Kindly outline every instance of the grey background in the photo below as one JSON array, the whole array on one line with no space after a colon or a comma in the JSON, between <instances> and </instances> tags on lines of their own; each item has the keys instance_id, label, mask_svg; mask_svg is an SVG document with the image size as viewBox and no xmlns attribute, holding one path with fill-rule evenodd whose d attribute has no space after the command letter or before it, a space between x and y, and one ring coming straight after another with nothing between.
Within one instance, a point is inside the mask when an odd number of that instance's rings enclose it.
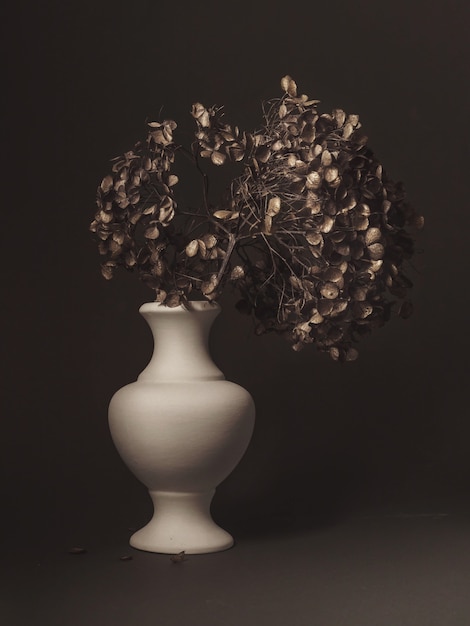
<instances>
[{"instance_id":1,"label":"grey background","mask_svg":"<svg viewBox=\"0 0 470 626\"><path fill-rule=\"evenodd\" d=\"M239 590L236 613L224 612L228 599L193 614L191 624L249 624L268 623L317 624L463 624L455 610L436 622L424 617L433 592L424 587L414 613L400 619L359 601L349 619L333 609L318 621L309 621L309 597L304 595L293 619L294 586L283 609L268 609L278 592L266 572L275 566L266 555L279 550L297 581L323 545L318 533L351 519L401 520L398 535L385 531L377 555L401 545L407 519L439 520L467 515L470 478L468 400L468 162L469 158L468 5L462 1L305 2L169 3L149 1L19 3L5 11L4 27L4 167L1 240L2 262L3 429L2 484L4 553L11 559L4 571L14 593L4 595L12 624L32 623L17 612L22 592L43 598L36 608L36 624L78 624L133 623L130 613L116 608L126 595L110 585L102 614L91 612L101 596L98 585L88 611L66 613L78 600L71 591L59 602L47 597L72 567L74 577L113 576L108 554L125 552L130 528L145 523L151 508L145 490L122 464L110 440L106 415L109 399L119 387L137 378L152 350L149 331L137 311L153 295L133 275L121 274L109 283L100 277L98 252L88 233L97 183L108 170L109 159L126 150L145 133L145 121L162 113L192 131L191 103L224 104L227 118L249 130L261 123L261 101L280 95L279 79L288 72L308 96L320 99L322 112L338 106L359 114L371 145L394 180L404 180L409 198L427 219L412 272L415 315L407 321L395 319L362 343L359 361L342 367L311 349L296 354L277 336L254 337L250 321L234 311L232 294L226 294L211 339L212 355L228 378L246 387L256 400L257 420L252 442L242 462L216 492L213 516L236 535L239 549L205 558L195 580L203 581L205 568L232 573L232 585L254 567L266 598L258 606L247 589ZM187 618L182 600L165 593L158 601L168 617L155 623L143 608L140 623L180 624ZM151 563L168 564L158 555L138 554L130 565L143 568L130 585L142 585ZM71 566L68 547L84 543L102 558ZM348 554L369 532L359 524L340 537ZM446 527L455 547L469 538L458 523ZM360 592L346 575L340 586L329 588L332 595ZM345 565L324 548L321 572ZM191 202L195 181L190 176L179 183L180 193ZM460 567L454 561L443 563L440 573ZM417 557L416 576L429 571ZM377 581L375 566L371 556L370 581Z\"/></svg>"}]
</instances>

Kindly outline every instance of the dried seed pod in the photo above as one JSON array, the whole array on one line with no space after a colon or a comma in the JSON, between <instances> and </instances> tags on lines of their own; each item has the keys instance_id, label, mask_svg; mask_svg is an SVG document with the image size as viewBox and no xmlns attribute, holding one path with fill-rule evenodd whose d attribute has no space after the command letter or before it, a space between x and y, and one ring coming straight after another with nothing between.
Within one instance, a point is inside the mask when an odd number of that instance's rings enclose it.
<instances>
[{"instance_id":1,"label":"dried seed pod","mask_svg":"<svg viewBox=\"0 0 470 626\"><path fill-rule=\"evenodd\" d=\"M99 223L100 222L104 224L108 224L114 221L114 215L111 213L102 210L97 214L96 219Z\"/></svg>"},{"instance_id":2,"label":"dried seed pod","mask_svg":"<svg viewBox=\"0 0 470 626\"><path fill-rule=\"evenodd\" d=\"M279 197L273 197L269 200L266 214L269 216L273 217L279 213L281 208L281 201Z\"/></svg>"},{"instance_id":3,"label":"dried seed pod","mask_svg":"<svg viewBox=\"0 0 470 626\"><path fill-rule=\"evenodd\" d=\"M186 255L191 258L197 255L199 248L199 243L197 239L194 239L186 246L185 251Z\"/></svg>"},{"instance_id":4,"label":"dried seed pod","mask_svg":"<svg viewBox=\"0 0 470 626\"><path fill-rule=\"evenodd\" d=\"M369 216L371 212L370 209L369 205L365 203L360 203L357 207L356 211L357 215L365 216Z\"/></svg>"},{"instance_id":5,"label":"dried seed pod","mask_svg":"<svg viewBox=\"0 0 470 626\"><path fill-rule=\"evenodd\" d=\"M323 212L333 217L337 215L338 209L336 202L333 199L329 198L324 202Z\"/></svg>"},{"instance_id":6,"label":"dried seed pod","mask_svg":"<svg viewBox=\"0 0 470 626\"><path fill-rule=\"evenodd\" d=\"M381 240L382 236L380 229L376 227L371 227L366 231L365 236L365 242L368 247L372 244L379 242Z\"/></svg>"},{"instance_id":7,"label":"dried seed pod","mask_svg":"<svg viewBox=\"0 0 470 626\"><path fill-rule=\"evenodd\" d=\"M369 254L369 255L372 260L378 260L383 258L385 250L383 245L379 243L374 243L367 247Z\"/></svg>"},{"instance_id":8,"label":"dried seed pod","mask_svg":"<svg viewBox=\"0 0 470 626\"><path fill-rule=\"evenodd\" d=\"M334 223L334 219L331 216L325 215L323 217L322 223L320 227L320 231L323 233L329 233L333 227Z\"/></svg>"},{"instance_id":9,"label":"dried seed pod","mask_svg":"<svg viewBox=\"0 0 470 626\"><path fill-rule=\"evenodd\" d=\"M367 216L361 215L355 215L353 218L353 226L356 230L361 231L366 230L369 226L369 220Z\"/></svg>"},{"instance_id":10,"label":"dried seed pod","mask_svg":"<svg viewBox=\"0 0 470 626\"><path fill-rule=\"evenodd\" d=\"M215 150L211 152L211 156L210 156L212 164L219 166L224 164L227 158L228 157L224 154L218 151Z\"/></svg>"},{"instance_id":11,"label":"dried seed pod","mask_svg":"<svg viewBox=\"0 0 470 626\"><path fill-rule=\"evenodd\" d=\"M332 300L324 298L322 298L318 300L317 305L318 312L322 317L327 316L332 312L334 307L333 302Z\"/></svg>"},{"instance_id":12,"label":"dried seed pod","mask_svg":"<svg viewBox=\"0 0 470 626\"><path fill-rule=\"evenodd\" d=\"M312 171L307 175L306 180L306 185L307 189L317 189L320 187L322 179L321 180L321 175L316 171Z\"/></svg>"},{"instance_id":13,"label":"dried seed pod","mask_svg":"<svg viewBox=\"0 0 470 626\"><path fill-rule=\"evenodd\" d=\"M244 158L245 154L245 150L243 146L241 145L233 145L228 147L228 153L231 160L236 162L240 161Z\"/></svg>"},{"instance_id":14,"label":"dried seed pod","mask_svg":"<svg viewBox=\"0 0 470 626\"><path fill-rule=\"evenodd\" d=\"M101 271L102 275L106 280L110 280L113 276L114 266L107 264L105 264L101 266Z\"/></svg>"},{"instance_id":15,"label":"dried seed pod","mask_svg":"<svg viewBox=\"0 0 470 626\"><path fill-rule=\"evenodd\" d=\"M335 267L329 267L323 272L323 277L325 281L337 284L344 283L343 272L339 269Z\"/></svg>"},{"instance_id":16,"label":"dried seed pod","mask_svg":"<svg viewBox=\"0 0 470 626\"><path fill-rule=\"evenodd\" d=\"M347 118L347 123L349 123L355 128L359 126L359 116L356 114L349 114Z\"/></svg>"},{"instance_id":17,"label":"dried seed pod","mask_svg":"<svg viewBox=\"0 0 470 626\"><path fill-rule=\"evenodd\" d=\"M166 199L169 202L165 202L160 208L159 213L159 221L164 227L168 226L175 214L173 202L168 196Z\"/></svg>"},{"instance_id":18,"label":"dried seed pod","mask_svg":"<svg viewBox=\"0 0 470 626\"><path fill-rule=\"evenodd\" d=\"M317 325L321 324L324 320L323 316L322 316L318 310L314 309L313 309L311 313L311 315L309 319L309 322L315 325Z\"/></svg>"},{"instance_id":19,"label":"dried seed pod","mask_svg":"<svg viewBox=\"0 0 470 626\"><path fill-rule=\"evenodd\" d=\"M178 277L176 280L176 285L179 290L188 290L190 286L190 282L189 278L184 276L185 277Z\"/></svg>"},{"instance_id":20,"label":"dried seed pod","mask_svg":"<svg viewBox=\"0 0 470 626\"><path fill-rule=\"evenodd\" d=\"M154 240L158 238L160 236L160 232L155 222L153 222L145 229L144 233L144 237L148 239Z\"/></svg>"},{"instance_id":21,"label":"dried seed pod","mask_svg":"<svg viewBox=\"0 0 470 626\"><path fill-rule=\"evenodd\" d=\"M365 301L359 301L354 304L354 310L355 316L359 319L364 319L371 315L373 311L373 306L369 303Z\"/></svg>"},{"instance_id":22,"label":"dried seed pod","mask_svg":"<svg viewBox=\"0 0 470 626\"><path fill-rule=\"evenodd\" d=\"M322 235L319 232L312 230L305 232L305 238L307 242L311 245L316 246L322 243L323 239Z\"/></svg>"},{"instance_id":23,"label":"dried seed pod","mask_svg":"<svg viewBox=\"0 0 470 626\"><path fill-rule=\"evenodd\" d=\"M158 289L156 293L156 301L160 303L164 303L167 297L167 293L166 291L162 289Z\"/></svg>"},{"instance_id":24,"label":"dried seed pod","mask_svg":"<svg viewBox=\"0 0 470 626\"><path fill-rule=\"evenodd\" d=\"M141 214L138 210L135 212L130 214L129 217L129 221L132 225L136 225L138 222L142 217L142 212Z\"/></svg>"},{"instance_id":25,"label":"dried seed pod","mask_svg":"<svg viewBox=\"0 0 470 626\"><path fill-rule=\"evenodd\" d=\"M308 123L310 124L306 124L302 131L300 136L301 136L302 141L306 142L307 143L311 143L314 141L316 133L314 124Z\"/></svg>"},{"instance_id":26,"label":"dried seed pod","mask_svg":"<svg viewBox=\"0 0 470 626\"><path fill-rule=\"evenodd\" d=\"M207 280L202 282L201 288L201 292L206 296L213 294L218 284L217 274L212 274L210 278Z\"/></svg>"},{"instance_id":27,"label":"dried seed pod","mask_svg":"<svg viewBox=\"0 0 470 626\"><path fill-rule=\"evenodd\" d=\"M345 243L341 243L336 245L335 249L337 253L344 257L349 256L351 251L350 248L349 244Z\"/></svg>"},{"instance_id":28,"label":"dried seed pod","mask_svg":"<svg viewBox=\"0 0 470 626\"><path fill-rule=\"evenodd\" d=\"M289 75L285 75L281 80L281 87L288 95L292 97L296 97L297 93L297 86L295 82Z\"/></svg>"},{"instance_id":29,"label":"dried seed pod","mask_svg":"<svg viewBox=\"0 0 470 626\"><path fill-rule=\"evenodd\" d=\"M332 242L336 244L340 243L344 240L346 236L346 232L341 230L337 230L339 231L333 232L331 233L329 238Z\"/></svg>"},{"instance_id":30,"label":"dried seed pod","mask_svg":"<svg viewBox=\"0 0 470 626\"><path fill-rule=\"evenodd\" d=\"M270 215L266 215L263 221L262 230L264 234L270 235L272 231L272 218Z\"/></svg>"},{"instance_id":31,"label":"dried seed pod","mask_svg":"<svg viewBox=\"0 0 470 626\"><path fill-rule=\"evenodd\" d=\"M108 175L103 178L103 179L100 186L101 190L105 193L108 193L112 188L114 184L113 176L109 175Z\"/></svg>"},{"instance_id":32,"label":"dried seed pod","mask_svg":"<svg viewBox=\"0 0 470 626\"><path fill-rule=\"evenodd\" d=\"M112 237L113 241L117 243L120 247L124 242L125 238L125 233L121 231L115 231L114 233L113 231Z\"/></svg>"},{"instance_id":33,"label":"dried seed pod","mask_svg":"<svg viewBox=\"0 0 470 626\"><path fill-rule=\"evenodd\" d=\"M364 246L362 242L358 239L357 239L350 244L350 254L352 259L357 261L361 259L363 257L364 253Z\"/></svg>"},{"instance_id":34,"label":"dried seed pod","mask_svg":"<svg viewBox=\"0 0 470 626\"><path fill-rule=\"evenodd\" d=\"M336 361L338 361L340 357L340 351L338 347L334 346L329 349L329 354L332 359Z\"/></svg>"},{"instance_id":35,"label":"dried seed pod","mask_svg":"<svg viewBox=\"0 0 470 626\"><path fill-rule=\"evenodd\" d=\"M340 127L344 125L346 119L346 115L343 109L335 109L332 111L332 115L336 122L338 127Z\"/></svg>"},{"instance_id":36,"label":"dried seed pod","mask_svg":"<svg viewBox=\"0 0 470 626\"><path fill-rule=\"evenodd\" d=\"M347 122L344 126L342 136L343 134L343 139L347 140L348 139L350 138L354 130L354 129L353 125L349 122Z\"/></svg>"},{"instance_id":37,"label":"dried seed pod","mask_svg":"<svg viewBox=\"0 0 470 626\"><path fill-rule=\"evenodd\" d=\"M204 243L207 249L209 250L213 248L217 245L217 238L211 233L205 233L201 238L201 239Z\"/></svg>"},{"instance_id":38,"label":"dried seed pod","mask_svg":"<svg viewBox=\"0 0 470 626\"><path fill-rule=\"evenodd\" d=\"M198 245L198 251L201 258L205 258L207 254L207 248L205 243L202 239L198 239L197 241Z\"/></svg>"},{"instance_id":39,"label":"dried seed pod","mask_svg":"<svg viewBox=\"0 0 470 626\"><path fill-rule=\"evenodd\" d=\"M357 301L365 301L367 297L368 293L368 289L366 286L358 285L353 285L350 289L350 293L352 298Z\"/></svg>"},{"instance_id":40,"label":"dried seed pod","mask_svg":"<svg viewBox=\"0 0 470 626\"><path fill-rule=\"evenodd\" d=\"M175 292L169 294L166 298L164 302L165 306L172 308L175 308L181 305L181 295Z\"/></svg>"},{"instance_id":41,"label":"dried seed pod","mask_svg":"<svg viewBox=\"0 0 470 626\"><path fill-rule=\"evenodd\" d=\"M334 283L330 282L326 282L321 286L320 291L321 295L326 299L333 300L337 298L339 294L339 287Z\"/></svg>"},{"instance_id":42,"label":"dried seed pod","mask_svg":"<svg viewBox=\"0 0 470 626\"><path fill-rule=\"evenodd\" d=\"M158 277L163 277L166 271L167 267L165 262L161 259L157 259L152 265L151 270L152 275Z\"/></svg>"},{"instance_id":43,"label":"dried seed pod","mask_svg":"<svg viewBox=\"0 0 470 626\"><path fill-rule=\"evenodd\" d=\"M338 180L339 175L339 171L337 167L333 165L332 165L325 168L324 176L326 181L331 184Z\"/></svg>"},{"instance_id":44,"label":"dried seed pod","mask_svg":"<svg viewBox=\"0 0 470 626\"><path fill-rule=\"evenodd\" d=\"M125 259L125 265L129 268L131 268L135 266L137 262L137 259L135 254L133 250L129 250L126 254Z\"/></svg>"},{"instance_id":45,"label":"dried seed pod","mask_svg":"<svg viewBox=\"0 0 470 626\"><path fill-rule=\"evenodd\" d=\"M209 114L206 108L201 104L201 103L197 102L192 105L191 114L195 119L201 127L206 128L210 126L210 121Z\"/></svg>"},{"instance_id":46,"label":"dried seed pod","mask_svg":"<svg viewBox=\"0 0 470 626\"><path fill-rule=\"evenodd\" d=\"M230 279L233 280L238 280L244 277L245 275L245 271L242 266L238 265L234 267L233 268L230 275Z\"/></svg>"},{"instance_id":47,"label":"dried seed pod","mask_svg":"<svg viewBox=\"0 0 470 626\"><path fill-rule=\"evenodd\" d=\"M294 275L290 275L288 280L290 284L294 289L299 290L303 290L303 286L301 281L298 277Z\"/></svg>"},{"instance_id":48,"label":"dried seed pod","mask_svg":"<svg viewBox=\"0 0 470 626\"><path fill-rule=\"evenodd\" d=\"M287 163L288 167L293 168L295 168L297 163L297 158L295 154L290 154L288 155L287 156Z\"/></svg>"},{"instance_id":49,"label":"dried seed pod","mask_svg":"<svg viewBox=\"0 0 470 626\"><path fill-rule=\"evenodd\" d=\"M331 165L333 160L331 152L327 149L324 149L321 155L321 162L322 166L329 166Z\"/></svg>"},{"instance_id":50,"label":"dried seed pod","mask_svg":"<svg viewBox=\"0 0 470 626\"><path fill-rule=\"evenodd\" d=\"M255 155L258 162L262 163L266 163L269 159L271 153L270 149L266 146L261 146L256 150Z\"/></svg>"},{"instance_id":51,"label":"dried seed pod","mask_svg":"<svg viewBox=\"0 0 470 626\"><path fill-rule=\"evenodd\" d=\"M342 313L347 309L348 305L348 301L345 299L341 299L337 298L333 303L333 310L331 314L332 316L336 316Z\"/></svg>"},{"instance_id":52,"label":"dried seed pod","mask_svg":"<svg viewBox=\"0 0 470 626\"><path fill-rule=\"evenodd\" d=\"M218 219L223 220L230 220L237 219L239 216L239 212L232 211L228 210L218 210L213 213L213 216Z\"/></svg>"},{"instance_id":53,"label":"dried seed pod","mask_svg":"<svg viewBox=\"0 0 470 626\"><path fill-rule=\"evenodd\" d=\"M156 213L157 205L155 204L153 204L143 210L142 213L144 215L152 215Z\"/></svg>"}]
</instances>

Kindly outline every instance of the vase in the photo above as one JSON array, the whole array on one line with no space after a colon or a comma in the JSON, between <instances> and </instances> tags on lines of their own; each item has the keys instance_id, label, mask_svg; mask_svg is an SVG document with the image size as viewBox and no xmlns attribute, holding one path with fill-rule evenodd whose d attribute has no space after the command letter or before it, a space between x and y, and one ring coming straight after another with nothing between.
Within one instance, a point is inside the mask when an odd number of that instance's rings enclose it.
<instances>
[{"instance_id":1,"label":"vase","mask_svg":"<svg viewBox=\"0 0 470 626\"><path fill-rule=\"evenodd\" d=\"M188 554L216 552L230 548L234 542L233 537L213 521L210 508L216 488L236 467L248 447L253 431L255 416L254 402L248 391L238 384L228 381L210 356L209 339L212 326L221 309L218 304L205 301L194 301L185 306L170 308L155 302L143 304L139 310L151 329L154 341L153 354L148 364L135 381L116 391L109 404L109 427L115 447L128 468L148 489L154 508L153 518L132 536L129 544L136 549L160 553L175 554L183 551Z\"/></svg>"}]
</instances>

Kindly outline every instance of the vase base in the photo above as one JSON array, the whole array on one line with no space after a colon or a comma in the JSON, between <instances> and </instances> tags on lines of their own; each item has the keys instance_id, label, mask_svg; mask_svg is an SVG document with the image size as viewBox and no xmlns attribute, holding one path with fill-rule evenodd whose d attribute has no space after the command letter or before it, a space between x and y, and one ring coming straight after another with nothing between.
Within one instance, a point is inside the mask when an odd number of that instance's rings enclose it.
<instances>
[{"instance_id":1,"label":"vase base","mask_svg":"<svg viewBox=\"0 0 470 626\"><path fill-rule=\"evenodd\" d=\"M222 551L231 548L234 542L233 537L226 531L221 528L211 519L209 508L215 490L205 493L186 493L150 491L155 511L153 517L147 525L132 535L129 542L132 547L144 551L167 554L177 554L183 551L187 554L201 554Z\"/></svg>"}]
</instances>

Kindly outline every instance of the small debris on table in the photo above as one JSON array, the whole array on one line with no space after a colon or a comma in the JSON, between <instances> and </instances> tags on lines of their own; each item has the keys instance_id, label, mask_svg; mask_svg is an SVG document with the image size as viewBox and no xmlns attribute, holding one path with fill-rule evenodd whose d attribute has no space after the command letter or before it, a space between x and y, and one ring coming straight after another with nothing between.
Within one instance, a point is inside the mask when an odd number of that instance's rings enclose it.
<instances>
[{"instance_id":1,"label":"small debris on table","mask_svg":"<svg viewBox=\"0 0 470 626\"><path fill-rule=\"evenodd\" d=\"M75 554L73 555L83 554L87 553L87 550L85 548L81 547L73 547L68 550L69 554Z\"/></svg>"},{"instance_id":2,"label":"small debris on table","mask_svg":"<svg viewBox=\"0 0 470 626\"><path fill-rule=\"evenodd\" d=\"M170 560L174 563L179 563L185 560L185 551L181 551L180 553L176 554L170 556Z\"/></svg>"}]
</instances>

